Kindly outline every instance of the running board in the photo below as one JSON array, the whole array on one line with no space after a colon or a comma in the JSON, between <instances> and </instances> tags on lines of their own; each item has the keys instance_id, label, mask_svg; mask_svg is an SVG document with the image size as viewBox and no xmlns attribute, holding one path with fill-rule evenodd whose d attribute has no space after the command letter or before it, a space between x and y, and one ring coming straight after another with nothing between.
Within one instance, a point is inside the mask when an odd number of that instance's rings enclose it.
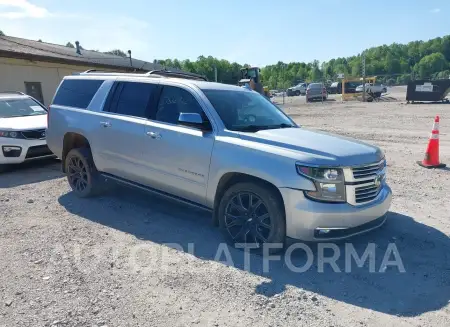
<instances>
[{"instance_id":1,"label":"running board","mask_svg":"<svg viewBox=\"0 0 450 327\"><path fill-rule=\"evenodd\" d=\"M101 176L108 180L112 180L121 184L128 186L134 187L142 190L165 198L171 200L191 206L200 209L211 212L213 210L205 206L189 200L173 195L169 193L158 190L144 185L127 180L116 176L105 173L101 173Z\"/></svg>"}]
</instances>

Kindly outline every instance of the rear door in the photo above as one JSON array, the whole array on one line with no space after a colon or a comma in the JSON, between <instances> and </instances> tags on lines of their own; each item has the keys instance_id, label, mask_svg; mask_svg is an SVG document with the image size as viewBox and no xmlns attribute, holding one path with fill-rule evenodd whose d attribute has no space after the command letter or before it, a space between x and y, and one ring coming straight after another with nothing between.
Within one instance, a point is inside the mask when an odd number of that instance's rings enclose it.
<instances>
[{"instance_id":1,"label":"rear door","mask_svg":"<svg viewBox=\"0 0 450 327\"><path fill-rule=\"evenodd\" d=\"M144 161L148 168L148 184L158 189L197 203L205 204L206 192L210 161L215 138L213 131L204 132L196 128L178 125L179 113L200 113L205 121L210 121L201 105L202 101L195 91L188 88L167 85L162 88L158 103L146 126L146 136L143 146L143 153Z\"/></svg>"},{"instance_id":2,"label":"rear door","mask_svg":"<svg viewBox=\"0 0 450 327\"><path fill-rule=\"evenodd\" d=\"M146 124L149 113L149 107L158 87L157 84L127 81L115 83L107 99L102 112L97 118L97 139L96 150L100 160L99 169L104 172L136 182L140 182L145 171L145 165L143 162L143 147L145 138Z\"/></svg>"}]
</instances>

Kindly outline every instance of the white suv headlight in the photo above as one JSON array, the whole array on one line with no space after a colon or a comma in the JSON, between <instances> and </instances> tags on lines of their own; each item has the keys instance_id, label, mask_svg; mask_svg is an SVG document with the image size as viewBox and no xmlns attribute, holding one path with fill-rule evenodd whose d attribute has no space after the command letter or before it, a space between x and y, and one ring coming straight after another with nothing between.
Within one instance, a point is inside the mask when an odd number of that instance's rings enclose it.
<instances>
[{"instance_id":1,"label":"white suv headlight","mask_svg":"<svg viewBox=\"0 0 450 327\"><path fill-rule=\"evenodd\" d=\"M316 191L305 191L306 196L314 200L329 202L346 202L346 197L344 175L343 170L339 168L320 168L303 166L297 165L297 172L313 181L316 188Z\"/></svg>"},{"instance_id":2,"label":"white suv headlight","mask_svg":"<svg viewBox=\"0 0 450 327\"><path fill-rule=\"evenodd\" d=\"M1 131L0 129L0 137L17 138L20 136L17 132L13 131Z\"/></svg>"}]
</instances>

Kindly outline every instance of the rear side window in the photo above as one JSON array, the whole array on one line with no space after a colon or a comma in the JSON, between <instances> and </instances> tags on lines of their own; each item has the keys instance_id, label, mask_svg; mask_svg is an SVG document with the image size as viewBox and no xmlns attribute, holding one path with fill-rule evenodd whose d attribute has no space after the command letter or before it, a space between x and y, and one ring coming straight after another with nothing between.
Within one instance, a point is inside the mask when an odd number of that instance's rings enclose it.
<instances>
[{"instance_id":1,"label":"rear side window","mask_svg":"<svg viewBox=\"0 0 450 327\"><path fill-rule=\"evenodd\" d=\"M117 86L116 91L112 99L109 109L110 112L114 112L120 114L144 118L148 117L148 107L151 97L157 88L157 85L148 83L128 82L120 82Z\"/></svg>"},{"instance_id":2,"label":"rear side window","mask_svg":"<svg viewBox=\"0 0 450 327\"><path fill-rule=\"evenodd\" d=\"M79 108L86 109L103 82L103 80L74 80L68 79L63 81L57 92L53 101L53 104L59 105Z\"/></svg>"}]
</instances>

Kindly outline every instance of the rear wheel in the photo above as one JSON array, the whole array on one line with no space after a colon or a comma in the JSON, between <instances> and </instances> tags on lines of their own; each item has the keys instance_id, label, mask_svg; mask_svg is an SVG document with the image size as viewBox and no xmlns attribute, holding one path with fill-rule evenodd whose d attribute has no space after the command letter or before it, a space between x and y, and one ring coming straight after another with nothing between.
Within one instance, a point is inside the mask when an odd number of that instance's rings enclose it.
<instances>
[{"instance_id":1,"label":"rear wheel","mask_svg":"<svg viewBox=\"0 0 450 327\"><path fill-rule=\"evenodd\" d=\"M96 195L101 191L101 179L93 161L91 152L89 148L80 148L78 149L72 149L67 155L65 159L65 170L69 184L76 195L80 197L88 197Z\"/></svg>"},{"instance_id":2,"label":"rear wheel","mask_svg":"<svg viewBox=\"0 0 450 327\"><path fill-rule=\"evenodd\" d=\"M300 91L295 91L295 96L300 96Z\"/></svg>"},{"instance_id":3,"label":"rear wheel","mask_svg":"<svg viewBox=\"0 0 450 327\"><path fill-rule=\"evenodd\" d=\"M221 200L218 211L219 217L219 225L227 241L234 246L239 243L243 247L247 246L254 249L262 250L264 245L276 243L284 245L285 238L286 234L285 229L285 216L284 207L279 195L275 191L263 184L250 182L246 183L239 183L232 186L227 190ZM277 249L273 248L272 252L276 252ZM282 248L278 247L279 252Z\"/></svg>"}]
</instances>

